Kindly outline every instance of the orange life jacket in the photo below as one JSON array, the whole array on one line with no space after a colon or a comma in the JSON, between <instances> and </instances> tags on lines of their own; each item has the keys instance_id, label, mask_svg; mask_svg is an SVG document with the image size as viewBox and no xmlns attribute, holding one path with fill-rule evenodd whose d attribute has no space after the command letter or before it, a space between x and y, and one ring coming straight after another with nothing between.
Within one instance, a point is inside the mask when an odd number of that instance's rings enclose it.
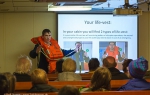
<instances>
[{"instance_id":1,"label":"orange life jacket","mask_svg":"<svg viewBox=\"0 0 150 95\"><path fill-rule=\"evenodd\" d=\"M115 58L116 62L118 62L118 58L119 57L115 56L119 54L119 51L118 53L119 49L116 45L114 48L114 51L110 51L110 47L108 46L106 49L106 54L107 52L108 56L111 56ZM117 69L118 67L118 63L116 67Z\"/></svg>"},{"instance_id":2,"label":"orange life jacket","mask_svg":"<svg viewBox=\"0 0 150 95\"><path fill-rule=\"evenodd\" d=\"M112 56L113 57L117 60L119 59L115 56L119 54L118 50L120 49L116 46L114 47L114 51L110 51L110 48L109 45L106 49L106 54L107 52L108 56Z\"/></svg>"},{"instance_id":3,"label":"orange life jacket","mask_svg":"<svg viewBox=\"0 0 150 95\"><path fill-rule=\"evenodd\" d=\"M43 40L42 37L43 36L38 36L40 37L35 37L30 40L35 44L37 44L41 45L45 56L46 56L47 60L49 63L49 68L48 66L49 70L49 73L51 73L55 71L56 67L56 61L64 56L63 55L63 54L60 47L57 42L57 41L52 38L51 37L50 43L51 41L51 45L46 44Z\"/></svg>"}]
</instances>

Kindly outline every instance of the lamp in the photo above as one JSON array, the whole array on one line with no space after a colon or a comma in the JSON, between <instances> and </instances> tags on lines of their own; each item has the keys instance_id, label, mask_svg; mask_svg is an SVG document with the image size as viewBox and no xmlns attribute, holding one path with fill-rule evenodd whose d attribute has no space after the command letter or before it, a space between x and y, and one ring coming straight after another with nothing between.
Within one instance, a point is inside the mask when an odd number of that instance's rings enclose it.
<instances>
[{"instance_id":1,"label":"lamp","mask_svg":"<svg viewBox=\"0 0 150 95\"><path fill-rule=\"evenodd\" d=\"M48 5L48 11L87 11L92 9L92 7L90 6L56 6Z\"/></svg>"}]
</instances>

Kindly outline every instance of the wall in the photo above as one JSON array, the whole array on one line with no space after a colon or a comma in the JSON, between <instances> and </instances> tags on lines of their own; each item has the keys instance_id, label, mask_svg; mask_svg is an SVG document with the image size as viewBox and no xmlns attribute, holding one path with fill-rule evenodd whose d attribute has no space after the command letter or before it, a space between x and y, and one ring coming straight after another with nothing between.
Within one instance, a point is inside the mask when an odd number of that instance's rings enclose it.
<instances>
[{"instance_id":1,"label":"wall","mask_svg":"<svg viewBox=\"0 0 150 95\"><path fill-rule=\"evenodd\" d=\"M15 65L17 60L20 55L28 55L30 50L31 50L34 48L34 44L29 40L33 37L40 36L43 29L45 28L49 28L52 32L52 35L55 39L56 37L56 14L54 13L0 13L0 54L0 61L1 59L0 66L0 72L4 72L8 71L11 72L15 71ZM37 68L36 61L37 60L33 60L33 69Z\"/></svg>"},{"instance_id":2,"label":"wall","mask_svg":"<svg viewBox=\"0 0 150 95\"><path fill-rule=\"evenodd\" d=\"M147 60L148 58L149 63L150 61L150 32L149 34L150 30L150 12L144 12L143 15L139 16L139 35L138 35L139 37L138 41L139 39L139 46L138 44L139 48L139 51L138 49L139 55L138 53L139 57L142 56L144 56ZM149 66L149 71L150 69L150 64Z\"/></svg>"},{"instance_id":3,"label":"wall","mask_svg":"<svg viewBox=\"0 0 150 95\"><path fill-rule=\"evenodd\" d=\"M28 55L30 50L33 49L34 45L30 40L33 37L41 35L41 31L45 28L49 28L52 32L52 36L56 39L57 35L57 15L54 13L41 13L35 12L37 13L0 13L0 72L5 72L7 71L12 72L15 70L15 66L17 59L20 55ZM150 32L150 13L146 12L144 12L142 16L139 16L139 45L138 52L139 52L138 56L144 56L146 59L150 60ZM32 59L33 61L33 69L37 68L36 67L36 59Z\"/></svg>"}]
</instances>

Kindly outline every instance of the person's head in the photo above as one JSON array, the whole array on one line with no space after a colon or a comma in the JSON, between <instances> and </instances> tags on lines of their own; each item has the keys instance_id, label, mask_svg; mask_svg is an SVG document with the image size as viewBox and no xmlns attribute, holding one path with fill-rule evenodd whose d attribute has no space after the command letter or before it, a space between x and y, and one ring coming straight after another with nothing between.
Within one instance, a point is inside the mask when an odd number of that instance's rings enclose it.
<instances>
[{"instance_id":1,"label":"person's head","mask_svg":"<svg viewBox=\"0 0 150 95\"><path fill-rule=\"evenodd\" d=\"M79 50L82 50L82 43L80 42L76 42L75 45Z\"/></svg>"},{"instance_id":2,"label":"person's head","mask_svg":"<svg viewBox=\"0 0 150 95\"><path fill-rule=\"evenodd\" d=\"M18 60L16 66L16 71L14 72L18 73L22 74L20 73L26 73L27 75L30 71L32 67L32 63L31 59L27 56L25 56L21 55Z\"/></svg>"},{"instance_id":3,"label":"person's head","mask_svg":"<svg viewBox=\"0 0 150 95\"><path fill-rule=\"evenodd\" d=\"M129 77L128 72L128 67L130 62L134 60L131 59L125 59L122 64L123 67L122 68L123 72Z\"/></svg>"},{"instance_id":4,"label":"person's head","mask_svg":"<svg viewBox=\"0 0 150 95\"><path fill-rule=\"evenodd\" d=\"M61 59L57 61L56 64L56 72L58 73L62 73L62 64L64 61L64 59Z\"/></svg>"},{"instance_id":5,"label":"person's head","mask_svg":"<svg viewBox=\"0 0 150 95\"><path fill-rule=\"evenodd\" d=\"M116 67L117 65L117 64L114 57L110 56L107 56L107 57L103 59L103 66L109 68Z\"/></svg>"},{"instance_id":6,"label":"person's head","mask_svg":"<svg viewBox=\"0 0 150 95\"><path fill-rule=\"evenodd\" d=\"M2 74L7 78L9 87L8 92L9 93L14 93L15 89L16 77L12 74L10 72L6 72Z\"/></svg>"},{"instance_id":7,"label":"person's head","mask_svg":"<svg viewBox=\"0 0 150 95\"><path fill-rule=\"evenodd\" d=\"M42 32L42 37L45 43L46 41L46 43L49 42L51 39L51 31L48 29L44 29Z\"/></svg>"},{"instance_id":8,"label":"person's head","mask_svg":"<svg viewBox=\"0 0 150 95\"><path fill-rule=\"evenodd\" d=\"M116 43L114 42L109 42L109 46L110 50L114 50L115 46Z\"/></svg>"},{"instance_id":9,"label":"person's head","mask_svg":"<svg viewBox=\"0 0 150 95\"><path fill-rule=\"evenodd\" d=\"M8 93L9 89L9 84L5 75L1 74L0 75L0 95L4 95L4 93Z\"/></svg>"},{"instance_id":10,"label":"person's head","mask_svg":"<svg viewBox=\"0 0 150 95\"><path fill-rule=\"evenodd\" d=\"M47 84L48 83L48 79L47 74L43 69L34 69L36 70L32 71L31 76L31 80L33 85L38 84Z\"/></svg>"},{"instance_id":11,"label":"person's head","mask_svg":"<svg viewBox=\"0 0 150 95\"><path fill-rule=\"evenodd\" d=\"M80 95L80 93L78 89L74 86L69 85L65 85L67 86L62 87L58 93L58 95Z\"/></svg>"},{"instance_id":12,"label":"person's head","mask_svg":"<svg viewBox=\"0 0 150 95\"><path fill-rule=\"evenodd\" d=\"M148 61L143 57L141 57L137 59L130 62L129 65L129 72L131 76L131 77L136 78L143 78L145 74L148 69Z\"/></svg>"},{"instance_id":13,"label":"person's head","mask_svg":"<svg viewBox=\"0 0 150 95\"><path fill-rule=\"evenodd\" d=\"M105 67L98 67L93 74L92 78L91 79L91 86L90 86L92 91L96 91L109 90L111 89L110 84L111 78L111 74L109 70Z\"/></svg>"},{"instance_id":14,"label":"person's head","mask_svg":"<svg viewBox=\"0 0 150 95\"><path fill-rule=\"evenodd\" d=\"M68 58L63 62L62 67L62 71L65 72L75 72L76 70L76 63L73 59L69 58Z\"/></svg>"},{"instance_id":15,"label":"person's head","mask_svg":"<svg viewBox=\"0 0 150 95\"><path fill-rule=\"evenodd\" d=\"M96 58L91 58L88 64L89 70L90 71L94 71L99 67L100 63L98 59Z\"/></svg>"}]
</instances>

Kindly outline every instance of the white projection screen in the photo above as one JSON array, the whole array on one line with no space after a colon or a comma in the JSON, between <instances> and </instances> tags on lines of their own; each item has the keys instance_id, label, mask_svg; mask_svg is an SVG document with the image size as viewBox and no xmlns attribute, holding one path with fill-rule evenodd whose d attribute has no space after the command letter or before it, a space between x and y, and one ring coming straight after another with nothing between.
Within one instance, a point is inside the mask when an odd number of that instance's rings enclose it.
<instances>
[{"instance_id":1,"label":"white projection screen","mask_svg":"<svg viewBox=\"0 0 150 95\"><path fill-rule=\"evenodd\" d=\"M138 54L137 50L137 36L138 32L137 25L137 16L114 16L111 14L58 14L58 42L61 48L64 49L74 49L75 47L75 43L79 41L82 45L82 50L86 52L86 55L90 58L88 59L94 58L98 58L100 62L100 65L102 65L102 61L104 57L109 56L111 56L109 54L110 44L113 44L113 49L115 46L115 48L118 52L118 54L114 52L114 56L117 61L118 65L118 67L117 68L121 70L122 68L122 63L124 58L132 59L136 59ZM84 68L81 70L85 71L88 70L88 66L87 61L85 62L84 58L73 59L75 60L83 60L84 62ZM78 56L84 56L84 54L80 55ZM81 61L80 63L77 64L81 64Z\"/></svg>"}]
</instances>

